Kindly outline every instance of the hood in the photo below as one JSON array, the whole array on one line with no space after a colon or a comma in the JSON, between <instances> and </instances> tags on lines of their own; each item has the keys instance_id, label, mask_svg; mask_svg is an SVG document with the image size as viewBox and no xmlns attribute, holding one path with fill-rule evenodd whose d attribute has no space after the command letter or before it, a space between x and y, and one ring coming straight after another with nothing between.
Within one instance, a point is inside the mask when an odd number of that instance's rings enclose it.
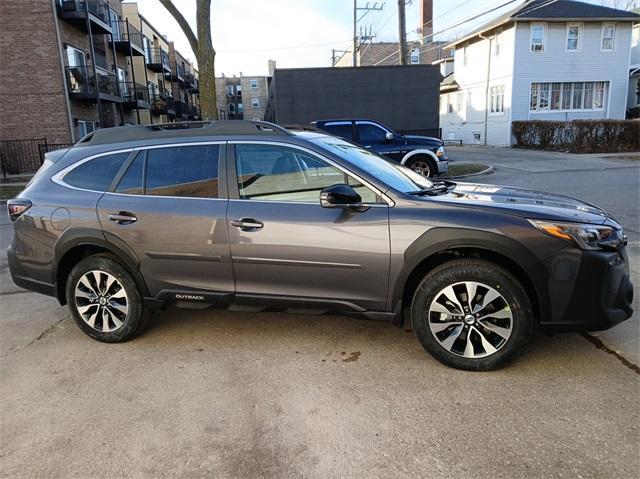
<instances>
[{"instance_id":1,"label":"hood","mask_svg":"<svg viewBox=\"0 0 640 479\"><path fill-rule=\"evenodd\" d=\"M455 188L445 195L430 197L430 199L441 202L455 204L466 204L474 206L498 208L533 219L543 219L601 224L607 220L608 215L605 210L573 198L555 194L525 189L484 184L458 183Z\"/></svg>"},{"instance_id":2,"label":"hood","mask_svg":"<svg viewBox=\"0 0 640 479\"><path fill-rule=\"evenodd\" d=\"M438 146L442 146L444 144L443 140L433 137L422 136L408 135L404 135L400 137L405 141L407 145L422 145L434 147Z\"/></svg>"}]
</instances>

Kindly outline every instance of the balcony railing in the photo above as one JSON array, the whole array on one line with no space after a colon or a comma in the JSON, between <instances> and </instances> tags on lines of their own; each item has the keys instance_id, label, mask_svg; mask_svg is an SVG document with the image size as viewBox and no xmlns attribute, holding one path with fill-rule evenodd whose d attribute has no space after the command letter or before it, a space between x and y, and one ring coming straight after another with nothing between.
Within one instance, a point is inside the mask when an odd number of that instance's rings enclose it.
<instances>
[{"instance_id":1,"label":"balcony railing","mask_svg":"<svg viewBox=\"0 0 640 479\"><path fill-rule=\"evenodd\" d=\"M185 76L185 70L183 66L181 65L176 65L176 70L172 72L172 79L177 81L184 82Z\"/></svg>"},{"instance_id":2,"label":"balcony railing","mask_svg":"<svg viewBox=\"0 0 640 479\"><path fill-rule=\"evenodd\" d=\"M175 103L168 95L155 94L150 96L150 104L152 113L156 115L164 115L175 116Z\"/></svg>"},{"instance_id":3,"label":"balcony railing","mask_svg":"<svg viewBox=\"0 0 640 479\"><path fill-rule=\"evenodd\" d=\"M153 71L160 73L164 71L169 72L171 71L170 62L168 53L164 50L160 48L149 48L145 50L145 57L148 68Z\"/></svg>"},{"instance_id":4,"label":"balcony railing","mask_svg":"<svg viewBox=\"0 0 640 479\"><path fill-rule=\"evenodd\" d=\"M190 108L188 104L186 102L182 101L175 101L175 108L176 116L184 119L188 119L190 112Z\"/></svg>"},{"instance_id":5,"label":"balcony railing","mask_svg":"<svg viewBox=\"0 0 640 479\"><path fill-rule=\"evenodd\" d=\"M189 111L189 119L194 121L198 121L201 120L201 115L199 107L195 106L190 106Z\"/></svg>"},{"instance_id":6,"label":"balcony railing","mask_svg":"<svg viewBox=\"0 0 640 479\"><path fill-rule=\"evenodd\" d=\"M111 23L113 38L117 50L126 55L131 54L135 56L140 56L144 54L143 43L143 35L139 30L129 23L125 21L112 21Z\"/></svg>"},{"instance_id":7,"label":"balcony railing","mask_svg":"<svg viewBox=\"0 0 640 479\"><path fill-rule=\"evenodd\" d=\"M150 108L149 89L143 85L131 82L120 82L120 91L123 101L123 106L133 108Z\"/></svg>"},{"instance_id":8,"label":"balcony railing","mask_svg":"<svg viewBox=\"0 0 640 479\"><path fill-rule=\"evenodd\" d=\"M98 94L101 100L115 102L121 101L117 76L113 73L100 70L97 71L97 75L94 75L93 68L86 66L65 67L69 91L72 97L85 100L95 100Z\"/></svg>"},{"instance_id":9,"label":"balcony railing","mask_svg":"<svg viewBox=\"0 0 640 479\"><path fill-rule=\"evenodd\" d=\"M89 15L89 19L92 23L92 33L110 33L111 31L109 10L108 3L102 0L62 0L58 5L58 14L60 18L73 24L78 28L86 32L86 14L88 9Z\"/></svg>"}]
</instances>

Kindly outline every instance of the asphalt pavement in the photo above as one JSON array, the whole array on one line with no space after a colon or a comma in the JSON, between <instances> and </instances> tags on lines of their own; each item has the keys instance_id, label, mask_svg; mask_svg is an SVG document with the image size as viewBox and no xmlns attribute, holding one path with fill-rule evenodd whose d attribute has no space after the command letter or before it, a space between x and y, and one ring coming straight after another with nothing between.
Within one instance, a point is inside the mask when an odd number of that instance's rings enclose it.
<instances>
[{"instance_id":1,"label":"asphalt pavement","mask_svg":"<svg viewBox=\"0 0 640 479\"><path fill-rule=\"evenodd\" d=\"M640 470L640 437L638 316L607 332L587 337L576 334L537 336L528 351L505 369L487 373L459 372L439 364L422 350L411 332L384 323L333 316L179 310L160 312L148 332L134 341L113 345L98 343L82 334L56 300L21 290L11 283L4 254L0 258L0 477L127 477L144 478L173 477L279 477L339 478L360 477L499 478L636 478ZM449 148L454 160L494 164L497 171L472 181L535 188L574 196L605 206L624 224L631 238L632 266L638 274L638 194L640 162L559 156L503 149ZM0 245L4 251L11 235L7 217L0 216Z\"/></svg>"}]
</instances>

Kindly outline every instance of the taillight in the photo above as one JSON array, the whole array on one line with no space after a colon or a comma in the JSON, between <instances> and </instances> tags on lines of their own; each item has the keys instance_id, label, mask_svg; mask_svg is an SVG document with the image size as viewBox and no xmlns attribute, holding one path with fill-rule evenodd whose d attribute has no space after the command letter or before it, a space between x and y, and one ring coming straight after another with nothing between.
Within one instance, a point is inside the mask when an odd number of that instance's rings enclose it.
<instances>
[{"instance_id":1,"label":"taillight","mask_svg":"<svg viewBox=\"0 0 640 479\"><path fill-rule=\"evenodd\" d=\"M32 205L31 201L25 199L19 198L8 200L7 205L9 216L11 221L15 221L25 212L29 209Z\"/></svg>"}]
</instances>

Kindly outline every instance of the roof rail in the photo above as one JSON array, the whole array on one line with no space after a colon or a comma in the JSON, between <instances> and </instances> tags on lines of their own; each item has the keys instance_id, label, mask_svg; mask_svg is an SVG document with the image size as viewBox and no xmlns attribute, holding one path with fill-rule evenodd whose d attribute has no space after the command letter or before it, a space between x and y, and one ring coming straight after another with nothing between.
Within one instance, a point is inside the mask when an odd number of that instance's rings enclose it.
<instances>
[{"instance_id":1,"label":"roof rail","mask_svg":"<svg viewBox=\"0 0 640 479\"><path fill-rule=\"evenodd\" d=\"M290 136L294 134L279 125L263 121L251 120L218 120L209 122L203 121L181 122L147 125L136 125L97 129L91 134L86 136L77 143L78 146L89 146L152 139L200 137L207 136L242 135L283 135Z\"/></svg>"}]
</instances>

